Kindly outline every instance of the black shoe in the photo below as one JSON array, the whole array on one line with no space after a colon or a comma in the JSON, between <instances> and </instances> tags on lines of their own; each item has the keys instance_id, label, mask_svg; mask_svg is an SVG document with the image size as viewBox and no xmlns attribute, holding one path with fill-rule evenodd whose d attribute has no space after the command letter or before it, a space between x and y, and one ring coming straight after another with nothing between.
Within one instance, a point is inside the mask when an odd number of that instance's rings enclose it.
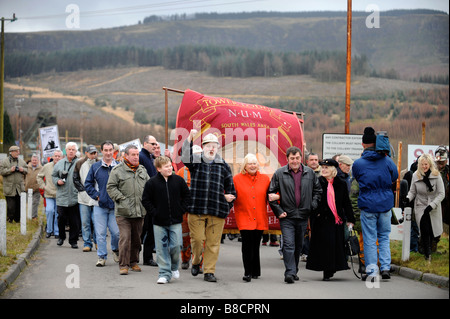
<instances>
[{"instance_id":1,"label":"black shoe","mask_svg":"<svg viewBox=\"0 0 450 319\"><path fill-rule=\"evenodd\" d=\"M200 265L192 265L191 272L191 273L193 276L197 276L199 273L200 269Z\"/></svg>"},{"instance_id":2,"label":"black shoe","mask_svg":"<svg viewBox=\"0 0 450 319\"><path fill-rule=\"evenodd\" d=\"M248 275L244 275L242 279L247 282L250 282L252 278L252 276Z\"/></svg>"},{"instance_id":3,"label":"black shoe","mask_svg":"<svg viewBox=\"0 0 450 319\"><path fill-rule=\"evenodd\" d=\"M299 281L299 279L298 275L293 275L293 279L296 281Z\"/></svg>"},{"instance_id":4,"label":"black shoe","mask_svg":"<svg viewBox=\"0 0 450 319\"><path fill-rule=\"evenodd\" d=\"M63 239L58 239L57 244L59 246L63 245L64 241Z\"/></svg>"},{"instance_id":5,"label":"black shoe","mask_svg":"<svg viewBox=\"0 0 450 319\"><path fill-rule=\"evenodd\" d=\"M284 281L287 283L294 283L294 277L291 275L286 275Z\"/></svg>"},{"instance_id":6,"label":"black shoe","mask_svg":"<svg viewBox=\"0 0 450 319\"><path fill-rule=\"evenodd\" d=\"M382 279L389 279L391 278L390 273L388 270L383 270L381 273Z\"/></svg>"},{"instance_id":7,"label":"black shoe","mask_svg":"<svg viewBox=\"0 0 450 319\"><path fill-rule=\"evenodd\" d=\"M143 263L144 265L153 266L158 266L156 262L152 259L151 259L147 261L144 261Z\"/></svg>"},{"instance_id":8,"label":"black shoe","mask_svg":"<svg viewBox=\"0 0 450 319\"><path fill-rule=\"evenodd\" d=\"M210 282L216 282L217 280L213 273L207 273L205 274L204 275L204 280Z\"/></svg>"},{"instance_id":9,"label":"black shoe","mask_svg":"<svg viewBox=\"0 0 450 319\"><path fill-rule=\"evenodd\" d=\"M78 249L78 245L77 244L73 244L72 243L71 248L76 249Z\"/></svg>"},{"instance_id":10,"label":"black shoe","mask_svg":"<svg viewBox=\"0 0 450 319\"><path fill-rule=\"evenodd\" d=\"M46 238L50 238L52 234L53 233L46 233Z\"/></svg>"},{"instance_id":11,"label":"black shoe","mask_svg":"<svg viewBox=\"0 0 450 319\"><path fill-rule=\"evenodd\" d=\"M251 278L254 279L258 279L259 277L260 276L252 275Z\"/></svg>"}]
</instances>

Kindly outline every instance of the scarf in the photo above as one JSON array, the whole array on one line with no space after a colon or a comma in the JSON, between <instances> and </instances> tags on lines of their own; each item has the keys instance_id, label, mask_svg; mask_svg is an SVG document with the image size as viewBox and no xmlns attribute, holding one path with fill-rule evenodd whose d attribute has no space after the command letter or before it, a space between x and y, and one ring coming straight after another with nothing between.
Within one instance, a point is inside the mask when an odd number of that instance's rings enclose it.
<instances>
[{"instance_id":1,"label":"scarf","mask_svg":"<svg viewBox=\"0 0 450 319\"><path fill-rule=\"evenodd\" d=\"M423 180L426 185L428 189L428 192L433 192L433 186L432 186L430 181L429 178L431 171L431 169L429 169L423 176Z\"/></svg>"},{"instance_id":2,"label":"scarf","mask_svg":"<svg viewBox=\"0 0 450 319\"><path fill-rule=\"evenodd\" d=\"M327 194L327 202L329 207L333 214L335 219L335 223L340 225L341 224L343 223L337 212L335 201L335 194L333 186L333 183L334 179L330 179L332 180L326 180L328 181Z\"/></svg>"},{"instance_id":3,"label":"scarf","mask_svg":"<svg viewBox=\"0 0 450 319\"><path fill-rule=\"evenodd\" d=\"M134 165L130 163L126 157L124 157L124 162L133 172L137 172L136 171L139 166L140 165Z\"/></svg>"}]
</instances>

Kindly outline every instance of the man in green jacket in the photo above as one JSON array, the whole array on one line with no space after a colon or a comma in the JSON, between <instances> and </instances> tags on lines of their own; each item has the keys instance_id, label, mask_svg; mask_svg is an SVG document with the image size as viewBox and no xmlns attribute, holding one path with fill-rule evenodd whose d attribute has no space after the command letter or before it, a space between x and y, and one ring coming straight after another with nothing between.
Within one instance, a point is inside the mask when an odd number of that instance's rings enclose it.
<instances>
[{"instance_id":1,"label":"man in green jacket","mask_svg":"<svg viewBox=\"0 0 450 319\"><path fill-rule=\"evenodd\" d=\"M142 196L145 185L149 177L145 168L139 164L139 151L137 147L133 145L129 145L125 148L124 161L114 167L111 172L106 188L108 194L115 204L115 215L120 234L119 239L119 266L120 274L124 275L128 274L128 269L139 272L142 271L138 265L139 259L139 253L141 245L141 235L144 218L146 214L146 210L142 204Z\"/></svg>"},{"instance_id":2,"label":"man in green jacket","mask_svg":"<svg viewBox=\"0 0 450 319\"><path fill-rule=\"evenodd\" d=\"M17 146L11 146L9 149L9 156L2 161L0 165L0 173L3 177L3 190L7 203L7 218L8 222L20 222L20 196L21 192L25 192L25 176L28 172L28 167L25 161L19 158L20 152L20 148Z\"/></svg>"}]
</instances>

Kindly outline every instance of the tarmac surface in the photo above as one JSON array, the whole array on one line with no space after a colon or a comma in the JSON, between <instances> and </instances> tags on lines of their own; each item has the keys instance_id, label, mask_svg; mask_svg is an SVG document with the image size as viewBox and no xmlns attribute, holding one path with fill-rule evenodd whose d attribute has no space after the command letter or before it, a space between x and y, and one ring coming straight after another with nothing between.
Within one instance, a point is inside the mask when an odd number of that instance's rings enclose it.
<instances>
[{"instance_id":1,"label":"tarmac surface","mask_svg":"<svg viewBox=\"0 0 450 319\"><path fill-rule=\"evenodd\" d=\"M157 299L162 300L177 299L173 311L189 311L189 307L205 303L216 305L223 300L249 304L256 304L278 300L290 304L300 299L449 299L448 278L447 287L441 288L435 285L416 280L394 273L390 280L379 280L367 283L357 279L351 270L337 272L329 282L322 281L322 273L304 269L306 262L300 262L298 275L301 279L293 284L285 284L284 279L284 266L277 247L261 246L261 276L249 282L242 281L243 271L241 252L241 243L235 239L231 241L227 238L221 246L216 269L217 283L204 282L202 273L195 277L187 270L180 269L180 278L171 280L168 284L157 284L158 267L140 265L142 272L131 272L127 275L119 275L119 266L113 260L109 249L106 267L96 267L97 255L95 250L88 252L82 252L82 240L77 241L80 248L72 249L66 240L63 246L56 246L57 240L53 238L43 239L39 241L39 247L32 257L28 259L28 265L1 295L0 299L68 299ZM239 313L244 313L246 309L235 308ZM223 304L220 310L225 311Z\"/></svg>"}]
</instances>

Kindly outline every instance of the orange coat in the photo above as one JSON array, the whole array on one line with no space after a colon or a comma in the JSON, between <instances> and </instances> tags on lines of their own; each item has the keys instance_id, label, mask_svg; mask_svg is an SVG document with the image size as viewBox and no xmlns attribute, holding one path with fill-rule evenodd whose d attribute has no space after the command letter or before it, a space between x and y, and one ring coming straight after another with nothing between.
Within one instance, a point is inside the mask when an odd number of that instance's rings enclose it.
<instances>
[{"instance_id":1,"label":"orange coat","mask_svg":"<svg viewBox=\"0 0 450 319\"><path fill-rule=\"evenodd\" d=\"M255 176L240 173L234 176L233 180L237 195L234 204L234 208L236 223L239 230L268 230L267 196L267 192L270 182L269 176L257 172Z\"/></svg>"}]
</instances>

